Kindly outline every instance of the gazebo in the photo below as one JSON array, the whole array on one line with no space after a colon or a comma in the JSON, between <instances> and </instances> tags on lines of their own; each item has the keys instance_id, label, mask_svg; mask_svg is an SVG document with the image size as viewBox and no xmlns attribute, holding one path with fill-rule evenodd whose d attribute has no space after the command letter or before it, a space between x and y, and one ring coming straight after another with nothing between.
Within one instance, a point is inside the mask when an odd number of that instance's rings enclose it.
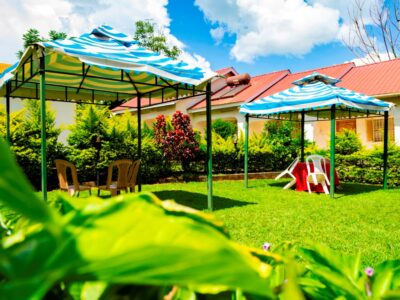
<instances>
[{"instance_id":1,"label":"gazebo","mask_svg":"<svg viewBox=\"0 0 400 300\"><path fill-rule=\"evenodd\" d=\"M304 131L305 117L308 116L310 121L331 120L330 141L330 198L334 197L335 141L335 120L340 119L346 119L366 117L378 117L383 115L384 119L383 152L383 188L387 189L387 164L388 142L388 115L390 110L394 105L357 92L334 86L341 80L317 73L314 73L310 75L293 82L294 86L286 90L258 100L251 103L241 104L240 113L245 114L245 160L244 165L245 173L244 177L245 187L248 187L248 153L249 121L249 117L277 120L284 120L300 122L301 126L301 152L300 159L304 162Z\"/></svg>"},{"instance_id":2,"label":"gazebo","mask_svg":"<svg viewBox=\"0 0 400 300\"><path fill-rule=\"evenodd\" d=\"M41 175L43 199L47 200L46 139L45 133L46 123L46 101L56 101L104 105L116 102L120 103L137 97L138 143L138 156L141 157L141 108L147 107L174 100L178 100L197 95L205 95L207 103L207 158L208 208L212 211L212 178L211 99L211 79L218 74L194 66L182 61L177 61L139 46L137 41L107 25L103 25L79 37L47 42L36 43L28 47L19 61L0 74L0 97L6 97L6 138L10 143L10 99L15 98L27 98L41 100ZM139 192L141 188L139 179Z\"/></svg>"}]
</instances>

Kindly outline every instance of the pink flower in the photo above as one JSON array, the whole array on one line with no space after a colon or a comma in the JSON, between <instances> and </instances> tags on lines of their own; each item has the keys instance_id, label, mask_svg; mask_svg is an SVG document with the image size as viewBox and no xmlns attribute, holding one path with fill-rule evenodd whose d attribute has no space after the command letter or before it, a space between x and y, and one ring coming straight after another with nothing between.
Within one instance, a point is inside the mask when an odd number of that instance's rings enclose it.
<instances>
[{"instance_id":1,"label":"pink flower","mask_svg":"<svg viewBox=\"0 0 400 300\"><path fill-rule=\"evenodd\" d=\"M262 250L269 251L271 247L271 244L267 242L264 243L262 248L264 249Z\"/></svg>"},{"instance_id":2,"label":"pink flower","mask_svg":"<svg viewBox=\"0 0 400 300\"><path fill-rule=\"evenodd\" d=\"M365 273L368 277L372 277L374 273L374 269L372 267L368 267L364 270Z\"/></svg>"}]
</instances>

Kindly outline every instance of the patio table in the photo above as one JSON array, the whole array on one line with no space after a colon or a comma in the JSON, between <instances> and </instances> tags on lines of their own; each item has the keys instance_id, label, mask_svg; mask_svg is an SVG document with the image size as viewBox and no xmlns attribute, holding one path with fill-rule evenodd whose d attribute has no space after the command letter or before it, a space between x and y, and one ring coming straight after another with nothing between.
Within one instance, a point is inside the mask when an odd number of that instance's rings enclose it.
<instances>
[{"instance_id":1,"label":"patio table","mask_svg":"<svg viewBox=\"0 0 400 300\"><path fill-rule=\"evenodd\" d=\"M296 191L307 191L307 177L308 173L307 170L307 166L305 162L299 162L295 167L292 173L296 178ZM321 184L316 185L310 182L310 185L312 192L324 193L323 188ZM326 170L324 170L327 175L328 179L330 179L330 164L326 162ZM335 176L334 181L336 186L340 185L340 183L338 175L335 169ZM314 168L312 163L310 163L311 172L313 172Z\"/></svg>"}]
</instances>

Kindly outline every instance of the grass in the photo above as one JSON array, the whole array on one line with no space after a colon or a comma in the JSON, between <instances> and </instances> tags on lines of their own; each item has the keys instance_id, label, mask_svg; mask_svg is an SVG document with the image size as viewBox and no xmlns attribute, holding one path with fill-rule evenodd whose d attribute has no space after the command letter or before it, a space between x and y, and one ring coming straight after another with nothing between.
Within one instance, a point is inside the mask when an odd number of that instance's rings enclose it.
<instances>
[{"instance_id":1,"label":"grass","mask_svg":"<svg viewBox=\"0 0 400 300\"><path fill-rule=\"evenodd\" d=\"M343 184L343 190L340 194L336 194L334 200L323 194L311 194L289 190L281 190L286 181L276 182L272 180L251 180L248 189L243 188L243 181L220 181L214 182L214 214L225 223L233 239L241 243L260 248L264 242L269 242L275 245L284 241L291 241L303 244L308 241L316 241L347 254L362 252L364 266L369 265L373 266L384 260L400 258L400 190L396 189L384 191L375 186L355 184ZM151 185L144 185L142 190L154 192L160 199L174 199L178 203L202 210L206 210L207 205L206 188L206 182L193 182L189 183L175 183ZM82 198L87 195L83 193Z\"/></svg>"}]
</instances>

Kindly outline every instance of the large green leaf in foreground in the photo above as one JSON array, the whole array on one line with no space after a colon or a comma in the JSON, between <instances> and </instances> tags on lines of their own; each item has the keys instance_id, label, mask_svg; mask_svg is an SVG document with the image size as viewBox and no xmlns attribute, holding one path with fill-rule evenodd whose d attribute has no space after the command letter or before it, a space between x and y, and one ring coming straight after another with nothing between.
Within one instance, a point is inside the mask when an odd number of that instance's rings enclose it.
<instances>
[{"instance_id":1,"label":"large green leaf in foreground","mask_svg":"<svg viewBox=\"0 0 400 300\"><path fill-rule=\"evenodd\" d=\"M240 288L245 291L273 298L268 278L272 268L254 256L246 249L231 241L222 227L214 222L211 217L182 207L170 202L162 202L150 194L131 195L115 198L106 202L96 198L91 199L88 205L82 205L79 199L63 199L70 210L60 221L52 222L54 213L43 206L41 200L37 199L26 185L18 184L20 192L7 192L8 186L16 185L19 179L11 175L18 172L14 163L8 163L7 176L1 178L0 193L0 200L28 218L41 221L6 239L0 250L0 273L7 279L0 283L0 295L6 299L40 299L56 282L80 280L104 281L110 283L125 283L186 286L204 291L215 291L225 288ZM0 156L7 155L5 148L0 141ZM25 208L25 203L29 203L29 211Z\"/></svg>"}]
</instances>

